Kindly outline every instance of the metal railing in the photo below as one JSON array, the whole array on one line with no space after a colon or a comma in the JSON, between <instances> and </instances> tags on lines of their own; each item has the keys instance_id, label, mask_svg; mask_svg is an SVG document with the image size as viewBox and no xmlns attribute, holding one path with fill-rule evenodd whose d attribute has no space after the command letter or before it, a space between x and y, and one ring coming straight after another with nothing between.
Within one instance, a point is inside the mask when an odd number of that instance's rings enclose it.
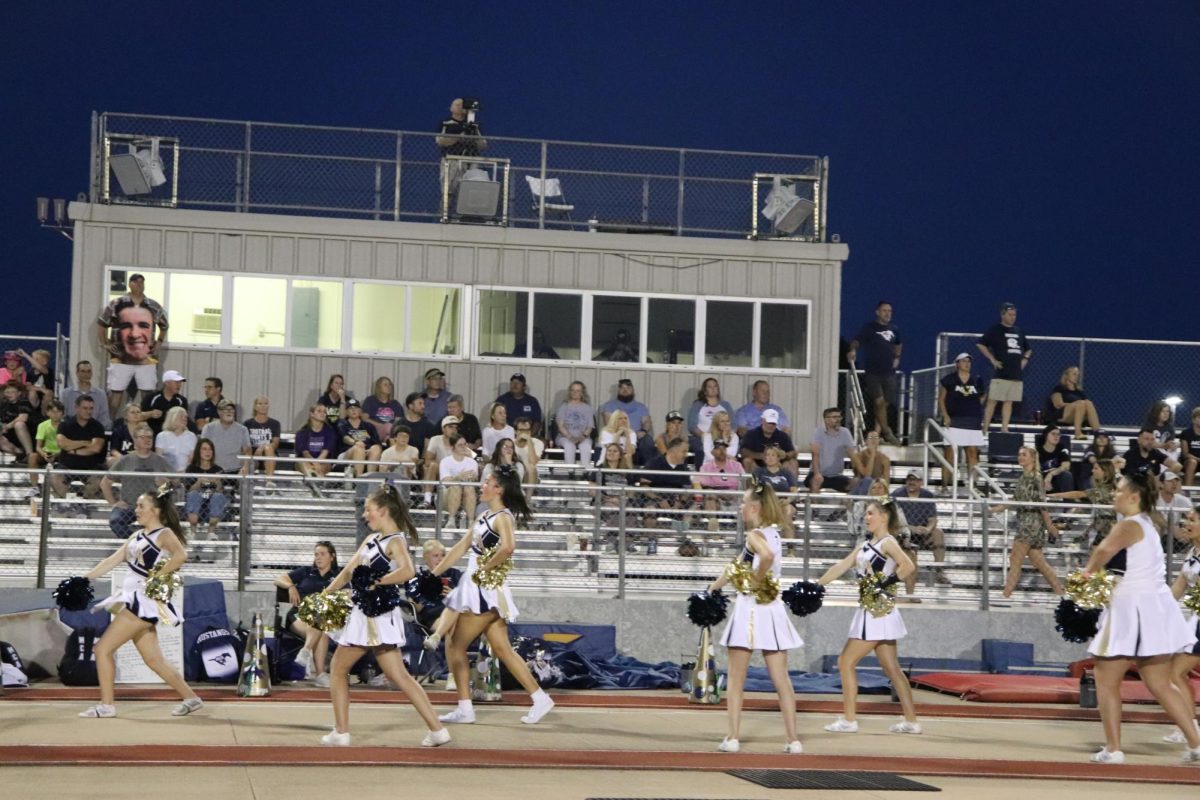
<instances>
[{"instance_id":1,"label":"metal railing","mask_svg":"<svg viewBox=\"0 0 1200 800\"><path fill-rule=\"evenodd\" d=\"M434 133L255 122L109 112L92 115L91 202L133 203L231 211L437 222L441 217L440 154ZM817 156L617 145L492 136L488 133L485 159L507 159L513 176L508 185L509 224L526 227L658 233L707 236L749 236L759 209L751 209L756 172L789 176L800 193L805 191L816 209L808 223L794 232L793 238L823 242L828 190L828 160ZM157 138L167 181L144 196L125 197L111 177L111 157L129 146L147 150ZM551 207L534 196L527 178L560 180L563 199Z\"/></svg>"}]
</instances>

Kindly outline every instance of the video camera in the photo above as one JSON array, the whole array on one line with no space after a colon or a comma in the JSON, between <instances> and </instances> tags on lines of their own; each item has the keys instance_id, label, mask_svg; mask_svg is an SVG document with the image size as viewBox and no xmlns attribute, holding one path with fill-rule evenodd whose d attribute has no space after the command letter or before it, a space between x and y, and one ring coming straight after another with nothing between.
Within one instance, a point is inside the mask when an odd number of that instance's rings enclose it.
<instances>
[{"instance_id":1,"label":"video camera","mask_svg":"<svg viewBox=\"0 0 1200 800\"><path fill-rule=\"evenodd\" d=\"M468 124L474 124L476 114L480 109L480 102L478 98L472 97L462 97L462 109L466 112Z\"/></svg>"}]
</instances>

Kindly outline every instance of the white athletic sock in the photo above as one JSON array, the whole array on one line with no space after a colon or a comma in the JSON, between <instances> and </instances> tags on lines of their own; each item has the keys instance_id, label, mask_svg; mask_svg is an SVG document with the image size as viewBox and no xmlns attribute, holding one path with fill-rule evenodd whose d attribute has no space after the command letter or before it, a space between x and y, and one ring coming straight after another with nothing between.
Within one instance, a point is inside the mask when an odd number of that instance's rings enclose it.
<instances>
[{"instance_id":1,"label":"white athletic sock","mask_svg":"<svg viewBox=\"0 0 1200 800\"><path fill-rule=\"evenodd\" d=\"M473 713L473 704L472 700L467 699L465 700L458 700L458 708L465 713Z\"/></svg>"},{"instance_id":2,"label":"white athletic sock","mask_svg":"<svg viewBox=\"0 0 1200 800\"><path fill-rule=\"evenodd\" d=\"M540 688L530 695L534 703L544 703L550 699L546 692Z\"/></svg>"}]
</instances>

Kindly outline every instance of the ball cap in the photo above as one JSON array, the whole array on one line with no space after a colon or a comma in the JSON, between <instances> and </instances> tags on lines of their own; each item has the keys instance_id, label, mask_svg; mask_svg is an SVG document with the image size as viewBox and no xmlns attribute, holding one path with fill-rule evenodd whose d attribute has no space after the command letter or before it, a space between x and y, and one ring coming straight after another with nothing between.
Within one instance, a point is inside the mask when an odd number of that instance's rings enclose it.
<instances>
[{"instance_id":1,"label":"ball cap","mask_svg":"<svg viewBox=\"0 0 1200 800\"><path fill-rule=\"evenodd\" d=\"M448 425L457 425L461 422L457 416L449 415L442 418L440 425L444 427Z\"/></svg>"},{"instance_id":2,"label":"ball cap","mask_svg":"<svg viewBox=\"0 0 1200 800\"><path fill-rule=\"evenodd\" d=\"M919 480L923 480L922 475L918 472L914 471L910 471L906 476L906 480L914 479Z\"/></svg>"},{"instance_id":3,"label":"ball cap","mask_svg":"<svg viewBox=\"0 0 1200 800\"><path fill-rule=\"evenodd\" d=\"M186 382L186 378L179 372L175 370L169 370L164 372L162 380L165 382L167 381Z\"/></svg>"},{"instance_id":4,"label":"ball cap","mask_svg":"<svg viewBox=\"0 0 1200 800\"><path fill-rule=\"evenodd\" d=\"M444 376L445 374L443 371L437 368L431 368L424 373L424 379L427 380L434 377Z\"/></svg>"},{"instance_id":5,"label":"ball cap","mask_svg":"<svg viewBox=\"0 0 1200 800\"><path fill-rule=\"evenodd\" d=\"M683 420L684 418L682 414L677 411L671 411L667 413L666 418L667 421L678 420Z\"/></svg>"},{"instance_id":6,"label":"ball cap","mask_svg":"<svg viewBox=\"0 0 1200 800\"><path fill-rule=\"evenodd\" d=\"M1016 310L1017 307L1014 303L1005 301L1000 306L1000 311L1005 312L1011 310Z\"/></svg>"},{"instance_id":7,"label":"ball cap","mask_svg":"<svg viewBox=\"0 0 1200 800\"><path fill-rule=\"evenodd\" d=\"M965 352L961 352L956 356L954 360L956 363L964 359L969 360L973 360L973 357L969 353Z\"/></svg>"},{"instance_id":8,"label":"ball cap","mask_svg":"<svg viewBox=\"0 0 1200 800\"><path fill-rule=\"evenodd\" d=\"M1163 481L1168 481L1179 480L1180 476L1174 472L1170 471L1164 471L1161 476Z\"/></svg>"},{"instance_id":9,"label":"ball cap","mask_svg":"<svg viewBox=\"0 0 1200 800\"><path fill-rule=\"evenodd\" d=\"M361 408L361 404L357 399L352 397L348 397L345 402L346 408L355 407Z\"/></svg>"},{"instance_id":10,"label":"ball cap","mask_svg":"<svg viewBox=\"0 0 1200 800\"><path fill-rule=\"evenodd\" d=\"M761 415L761 422L766 423L775 424L779 424L779 413L774 409L765 409Z\"/></svg>"},{"instance_id":11,"label":"ball cap","mask_svg":"<svg viewBox=\"0 0 1200 800\"><path fill-rule=\"evenodd\" d=\"M518 372L510 375L510 380L519 380L523 383L527 383L526 379L523 373Z\"/></svg>"}]
</instances>

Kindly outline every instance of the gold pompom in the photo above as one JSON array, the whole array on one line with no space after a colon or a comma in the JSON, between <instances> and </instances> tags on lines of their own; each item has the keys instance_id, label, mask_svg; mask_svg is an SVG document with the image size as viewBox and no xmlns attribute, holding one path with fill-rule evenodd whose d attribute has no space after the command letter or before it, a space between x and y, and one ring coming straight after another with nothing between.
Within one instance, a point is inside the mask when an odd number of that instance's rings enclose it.
<instances>
[{"instance_id":1,"label":"gold pompom","mask_svg":"<svg viewBox=\"0 0 1200 800\"><path fill-rule=\"evenodd\" d=\"M778 579L769 571L760 582L755 579L752 562L743 560L739 558L728 565L725 570L725 576L733 588L740 594L753 595L759 604L766 604L772 602L780 595L780 585Z\"/></svg>"},{"instance_id":2,"label":"gold pompom","mask_svg":"<svg viewBox=\"0 0 1200 800\"><path fill-rule=\"evenodd\" d=\"M1200 581L1190 587L1185 593L1181 599L1182 607L1189 612L1196 615L1200 615Z\"/></svg>"},{"instance_id":3,"label":"gold pompom","mask_svg":"<svg viewBox=\"0 0 1200 800\"><path fill-rule=\"evenodd\" d=\"M157 602L166 603L170 602L175 589L182 587L183 581L182 576L175 572L164 574L162 570L162 563L157 563L151 569L147 577L144 588L144 592L147 597Z\"/></svg>"},{"instance_id":4,"label":"gold pompom","mask_svg":"<svg viewBox=\"0 0 1200 800\"><path fill-rule=\"evenodd\" d=\"M335 631L344 628L353 606L348 589L330 593L319 592L309 595L303 599L297 609L297 617L302 621L325 632Z\"/></svg>"},{"instance_id":5,"label":"gold pompom","mask_svg":"<svg viewBox=\"0 0 1200 800\"><path fill-rule=\"evenodd\" d=\"M1082 609L1100 609L1108 607L1116 581L1116 577L1102 568L1090 576L1086 576L1083 571L1074 571L1069 574L1066 580L1065 591L1066 596Z\"/></svg>"},{"instance_id":6,"label":"gold pompom","mask_svg":"<svg viewBox=\"0 0 1200 800\"><path fill-rule=\"evenodd\" d=\"M895 609L895 595L897 584L893 583L885 588L882 583L890 577L884 573L871 572L859 578L858 583L860 605L875 618L881 618L886 616Z\"/></svg>"},{"instance_id":7,"label":"gold pompom","mask_svg":"<svg viewBox=\"0 0 1200 800\"><path fill-rule=\"evenodd\" d=\"M504 584L508 574L513 566L512 558L508 558L499 564L489 569L485 569L481 566L472 574L472 578L479 587L490 589L500 589ZM478 563L485 564L493 558L500 548L499 544L486 550L479 556Z\"/></svg>"}]
</instances>

